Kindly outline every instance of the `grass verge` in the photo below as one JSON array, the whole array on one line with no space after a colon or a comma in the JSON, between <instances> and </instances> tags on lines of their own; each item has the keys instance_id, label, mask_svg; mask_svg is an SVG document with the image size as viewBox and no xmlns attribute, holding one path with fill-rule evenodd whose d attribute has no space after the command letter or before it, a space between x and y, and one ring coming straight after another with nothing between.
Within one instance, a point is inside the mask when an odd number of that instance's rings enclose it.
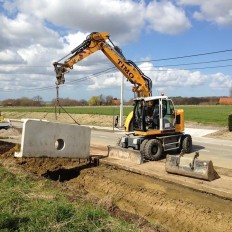
<instances>
[{"instance_id":1,"label":"grass verge","mask_svg":"<svg viewBox=\"0 0 232 232\"><path fill-rule=\"evenodd\" d=\"M78 231L121 231L139 231L137 227L117 218L112 217L107 211L97 206L85 202L81 200L75 200L71 202L62 190L52 188L52 183L48 180L36 180L23 174L15 174L8 171L4 167L0 166L0 231Z\"/></svg>"}]
</instances>

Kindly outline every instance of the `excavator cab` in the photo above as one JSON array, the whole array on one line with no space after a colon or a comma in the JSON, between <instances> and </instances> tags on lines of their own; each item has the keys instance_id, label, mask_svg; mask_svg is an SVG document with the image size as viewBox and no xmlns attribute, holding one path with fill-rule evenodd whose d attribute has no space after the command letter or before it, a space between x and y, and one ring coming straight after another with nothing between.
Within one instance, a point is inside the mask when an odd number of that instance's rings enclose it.
<instances>
[{"instance_id":1,"label":"excavator cab","mask_svg":"<svg viewBox=\"0 0 232 232\"><path fill-rule=\"evenodd\" d=\"M160 134L162 130L163 131L175 131L176 116L175 113L174 105L172 101L172 100L165 96L159 96L155 97L138 98L134 100L133 123L133 127L134 131L149 132L154 131L154 134Z\"/></svg>"},{"instance_id":2,"label":"excavator cab","mask_svg":"<svg viewBox=\"0 0 232 232\"><path fill-rule=\"evenodd\" d=\"M149 160L160 160L164 153L175 149L178 153L183 150L184 153L190 153L192 149L192 140L191 136L186 134L182 131L184 127L183 121L184 117L182 110L175 110L174 105L171 99L166 96L161 95L161 96L146 97L142 97L134 99L134 106L133 115L129 115L132 117L133 133L129 133L122 136L119 146L123 148L131 148L135 150L139 150L143 158Z\"/></svg>"}]
</instances>

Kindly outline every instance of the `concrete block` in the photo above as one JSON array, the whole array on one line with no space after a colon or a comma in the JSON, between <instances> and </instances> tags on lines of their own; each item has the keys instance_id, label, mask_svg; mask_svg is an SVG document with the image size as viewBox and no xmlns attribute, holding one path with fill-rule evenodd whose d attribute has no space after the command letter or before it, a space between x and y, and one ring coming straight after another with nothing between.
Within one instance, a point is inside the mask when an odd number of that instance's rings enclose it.
<instances>
[{"instance_id":1,"label":"concrete block","mask_svg":"<svg viewBox=\"0 0 232 232\"><path fill-rule=\"evenodd\" d=\"M55 157L78 158L89 158L90 150L90 144L91 130L90 128L73 124L56 123L52 122L37 120L28 119L24 120L22 133L21 152L15 153L15 157Z\"/></svg>"}]
</instances>

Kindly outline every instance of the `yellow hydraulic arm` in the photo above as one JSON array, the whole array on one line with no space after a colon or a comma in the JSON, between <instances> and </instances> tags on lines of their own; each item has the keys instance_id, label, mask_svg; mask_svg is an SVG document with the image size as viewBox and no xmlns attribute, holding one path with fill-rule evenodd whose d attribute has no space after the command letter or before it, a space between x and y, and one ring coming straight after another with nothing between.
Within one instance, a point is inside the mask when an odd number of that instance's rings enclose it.
<instances>
[{"instance_id":1,"label":"yellow hydraulic arm","mask_svg":"<svg viewBox=\"0 0 232 232\"><path fill-rule=\"evenodd\" d=\"M75 64L89 56L100 49L107 57L123 74L133 85L132 91L136 93L137 97L147 97L152 95L152 82L150 78L144 75L140 69L138 68L136 64L129 60L126 60L119 47L115 46L109 38L109 34L106 32L94 32L87 36L86 40L81 44L71 51L72 52L60 60L53 63L56 72L57 84L63 84L65 81L64 74L68 72L72 69ZM59 62L66 58L69 57L62 63Z\"/></svg>"}]
</instances>

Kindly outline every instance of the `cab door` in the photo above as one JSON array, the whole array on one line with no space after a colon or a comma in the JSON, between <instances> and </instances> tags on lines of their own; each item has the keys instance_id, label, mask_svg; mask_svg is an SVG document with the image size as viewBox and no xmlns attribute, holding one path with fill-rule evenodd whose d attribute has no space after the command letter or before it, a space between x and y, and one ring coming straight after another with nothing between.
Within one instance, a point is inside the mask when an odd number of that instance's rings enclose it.
<instances>
[{"instance_id":1,"label":"cab door","mask_svg":"<svg viewBox=\"0 0 232 232\"><path fill-rule=\"evenodd\" d=\"M135 130L142 131L146 131L145 122L145 117L144 113L145 101L143 100L135 100L134 103L133 120L133 129Z\"/></svg>"},{"instance_id":2,"label":"cab door","mask_svg":"<svg viewBox=\"0 0 232 232\"><path fill-rule=\"evenodd\" d=\"M160 120L161 130L166 130L175 129L175 110L174 105L171 99L161 99L161 115Z\"/></svg>"}]
</instances>

